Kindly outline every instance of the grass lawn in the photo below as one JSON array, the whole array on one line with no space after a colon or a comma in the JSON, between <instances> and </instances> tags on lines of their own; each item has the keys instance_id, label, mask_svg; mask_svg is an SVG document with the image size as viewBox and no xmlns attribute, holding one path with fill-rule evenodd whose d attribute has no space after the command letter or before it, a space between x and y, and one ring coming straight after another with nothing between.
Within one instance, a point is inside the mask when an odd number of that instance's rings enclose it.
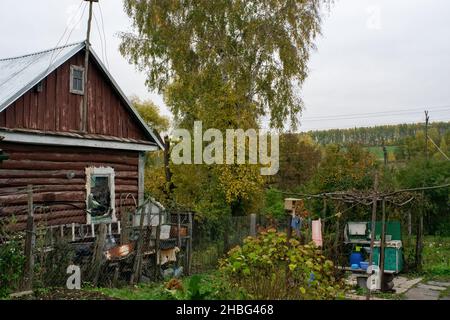
<instances>
[{"instance_id":1,"label":"grass lawn","mask_svg":"<svg viewBox=\"0 0 450 320\"><path fill-rule=\"evenodd\" d=\"M246 297L244 293L237 288L231 288L227 282L223 279L217 271L213 271L207 273L199 274L187 277L177 280L172 280L168 282L141 284L132 287L128 286L121 288L96 288L86 289L112 298L124 300L190 300L197 300L242 299Z\"/></svg>"},{"instance_id":2,"label":"grass lawn","mask_svg":"<svg viewBox=\"0 0 450 320\"><path fill-rule=\"evenodd\" d=\"M425 276L430 279L437 280L450 280L450 237L426 236L424 240L423 259L423 271Z\"/></svg>"}]
</instances>

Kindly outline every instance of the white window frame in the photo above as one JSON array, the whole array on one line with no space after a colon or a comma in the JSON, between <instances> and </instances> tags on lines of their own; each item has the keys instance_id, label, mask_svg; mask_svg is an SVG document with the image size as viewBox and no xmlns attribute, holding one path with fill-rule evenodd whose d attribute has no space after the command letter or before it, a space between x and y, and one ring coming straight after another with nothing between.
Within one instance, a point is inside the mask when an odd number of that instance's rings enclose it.
<instances>
[{"instance_id":1,"label":"white window frame","mask_svg":"<svg viewBox=\"0 0 450 320\"><path fill-rule=\"evenodd\" d=\"M85 89L84 79L85 75L85 70L83 67L79 66L71 65L70 70L70 91L71 93L80 95L84 95ZM82 72L82 90L77 90L73 88L74 71L76 70Z\"/></svg>"},{"instance_id":2,"label":"white window frame","mask_svg":"<svg viewBox=\"0 0 450 320\"><path fill-rule=\"evenodd\" d=\"M117 222L116 212L115 207L115 170L111 167L88 167L85 169L86 181L86 206L87 220L87 224L98 223L112 223ZM106 219L106 218L101 221L97 221L93 222L91 215L88 211L88 198L91 192L91 185L90 183L92 175L100 176L104 176L108 177L110 194L111 219Z\"/></svg>"}]
</instances>

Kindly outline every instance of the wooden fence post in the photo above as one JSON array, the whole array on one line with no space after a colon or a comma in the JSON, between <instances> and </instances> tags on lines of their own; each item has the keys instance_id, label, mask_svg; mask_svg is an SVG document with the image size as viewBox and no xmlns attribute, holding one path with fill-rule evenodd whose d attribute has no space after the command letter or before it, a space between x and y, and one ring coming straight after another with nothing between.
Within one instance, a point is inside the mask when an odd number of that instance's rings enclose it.
<instances>
[{"instance_id":1,"label":"wooden fence post","mask_svg":"<svg viewBox=\"0 0 450 320\"><path fill-rule=\"evenodd\" d=\"M188 253L188 257L187 255L188 260L187 269L187 274L189 275L191 274L192 256L192 244L193 238L192 240L193 234L193 224L192 213L190 212L188 213L189 229L188 248L189 248Z\"/></svg>"},{"instance_id":2,"label":"wooden fence post","mask_svg":"<svg viewBox=\"0 0 450 320\"><path fill-rule=\"evenodd\" d=\"M378 195L377 197L378 183L378 175L379 174L375 173L374 182L372 210L371 223L371 234L370 247L369 262L369 266L373 266L373 255L374 245L376 230L376 223L377 207ZM366 300L370 300L371 295L371 291L367 290Z\"/></svg>"},{"instance_id":3,"label":"wooden fence post","mask_svg":"<svg viewBox=\"0 0 450 320\"><path fill-rule=\"evenodd\" d=\"M103 250L106 242L107 228L106 224L102 223L99 227L99 233L97 238L96 238L93 256L92 266L93 274L93 282L94 286L96 286L98 282L100 274L100 272L103 260Z\"/></svg>"},{"instance_id":4,"label":"wooden fence post","mask_svg":"<svg viewBox=\"0 0 450 320\"><path fill-rule=\"evenodd\" d=\"M28 213L26 230L25 251L25 259L24 282L24 290L31 290L33 282L34 260L34 254L33 254L35 243L35 235L34 216L33 193L33 189L32 185L28 185L27 189L28 197Z\"/></svg>"},{"instance_id":5,"label":"wooden fence post","mask_svg":"<svg viewBox=\"0 0 450 320\"><path fill-rule=\"evenodd\" d=\"M418 218L417 232L416 239L416 255L415 260L417 272L422 270L422 260L423 240L423 210Z\"/></svg>"},{"instance_id":6,"label":"wooden fence post","mask_svg":"<svg viewBox=\"0 0 450 320\"><path fill-rule=\"evenodd\" d=\"M142 257L142 249L144 242L144 218L146 214L145 209L148 206L143 206L138 209L140 212L139 236L136 243L134 260L133 267L133 272L131 275L130 280L130 284L134 284L135 281L139 281L140 275L139 270ZM151 227L151 222L149 218L147 222L150 227Z\"/></svg>"},{"instance_id":7,"label":"wooden fence post","mask_svg":"<svg viewBox=\"0 0 450 320\"><path fill-rule=\"evenodd\" d=\"M161 265L160 257L161 253L160 255L161 231L161 219L162 221L161 214L161 210L159 210L158 213L158 224L156 227L155 249L155 262L154 277L156 281L159 278L160 274L160 263Z\"/></svg>"},{"instance_id":8,"label":"wooden fence post","mask_svg":"<svg viewBox=\"0 0 450 320\"><path fill-rule=\"evenodd\" d=\"M250 213L250 236L255 237L256 235L256 214L252 213L251 215Z\"/></svg>"},{"instance_id":9,"label":"wooden fence post","mask_svg":"<svg viewBox=\"0 0 450 320\"><path fill-rule=\"evenodd\" d=\"M408 213L408 236L411 237L412 233L412 221L411 208L409 208Z\"/></svg>"},{"instance_id":10,"label":"wooden fence post","mask_svg":"<svg viewBox=\"0 0 450 320\"><path fill-rule=\"evenodd\" d=\"M386 243L385 245L386 227L386 201L384 197L382 200L382 212L381 229L380 250L380 261L379 265L381 278L381 284L382 290L384 287L384 282L385 278L384 274L385 268L384 266L385 262L385 251Z\"/></svg>"}]
</instances>

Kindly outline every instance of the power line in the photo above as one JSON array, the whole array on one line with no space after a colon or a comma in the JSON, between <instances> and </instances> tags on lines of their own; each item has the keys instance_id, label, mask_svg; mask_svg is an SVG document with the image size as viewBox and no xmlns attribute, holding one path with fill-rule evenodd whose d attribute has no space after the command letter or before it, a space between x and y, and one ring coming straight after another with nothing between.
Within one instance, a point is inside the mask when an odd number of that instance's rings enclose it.
<instances>
[{"instance_id":1,"label":"power line","mask_svg":"<svg viewBox=\"0 0 450 320\"><path fill-rule=\"evenodd\" d=\"M73 25L63 46L66 46L69 41L72 34L76 27L81 21L83 19L84 15L87 5L87 3L85 3L82 13L79 19L75 25ZM51 58L50 61L48 69L51 65L57 58L62 51L60 49L54 58ZM64 37L65 31L64 33L60 40ZM59 40L57 45L58 46L60 41ZM53 52L52 55L53 57Z\"/></svg>"},{"instance_id":2,"label":"power line","mask_svg":"<svg viewBox=\"0 0 450 320\"><path fill-rule=\"evenodd\" d=\"M363 113L358 113L335 115L321 116L315 117L311 117L311 119L315 118L334 117L343 117L361 115L381 114L383 114L387 112L404 112L419 111L423 112L423 108L413 108L409 109L400 109L389 111L382 111ZM436 106L429 109L432 110L446 109L450 108L450 105L442 105L440 106ZM387 109L394 109L392 108L384 108Z\"/></svg>"},{"instance_id":3,"label":"power line","mask_svg":"<svg viewBox=\"0 0 450 320\"><path fill-rule=\"evenodd\" d=\"M101 32L97 18L94 11L93 15L94 17L94 18L98 33L99 33L100 40L101 46L101 52L103 61L106 63L105 54L105 50L103 40L102 34Z\"/></svg>"},{"instance_id":4,"label":"power line","mask_svg":"<svg viewBox=\"0 0 450 320\"><path fill-rule=\"evenodd\" d=\"M384 117L401 116L409 114L420 114L424 111L415 111L400 110L396 111L387 111L383 112L365 113L349 115L340 115L328 116L318 117L304 118L301 120L310 122L321 121L344 120L348 120L364 118L375 118ZM450 111L450 107L446 107L444 108L440 108L430 109L431 111L440 112Z\"/></svg>"},{"instance_id":5,"label":"power line","mask_svg":"<svg viewBox=\"0 0 450 320\"><path fill-rule=\"evenodd\" d=\"M428 137L428 138L438 150L447 160L450 160L450 158L445 154L443 150L441 150L439 146L430 138L432 137Z\"/></svg>"},{"instance_id":6,"label":"power line","mask_svg":"<svg viewBox=\"0 0 450 320\"><path fill-rule=\"evenodd\" d=\"M357 129L364 128L372 128L382 126L387 126L408 125L412 125L420 123L418 122L420 121L414 122L412 121L407 123L405 122L400 122L402 123L397 122L387 123L377 124L359 125L355 125L344 127L332 126L324 127L320 127L306 128L299 132L301 132L317 131L336 130L349 130L357 128ZM430 120L430 123L443 122L449 122L450 120L450 115L449 117L437 119Z\"/></svg>"},{"instance_id":7,"label":"power line","mask_svg":"<svg viewBox=\"0 0 450 320\"><path fill-rule=\"evenodd\" d=\"M100 13L101 22L103 34L105 49L105 53L106 63L109 70L109 61L107 51L107 44L106 40L105 27L102 10L100 1L98 4L98 5Z\"/></svg>"},{"instance_id":8,"label":"power line","mask_svg":"<svg viewBox=\"0 0 450 320\"><path fill-rule=\"evenodd\" d=\"M67 23L63 33L59 39L56 45L55 44L55 48L58 47L60 43L64 37L70 26L72 21L78 14L83 4L83 1L81 1L80 4L77 9L75 15L72 16ZM53 51L50 59L50 63L49 66L51 65L53 57L54 52Z\"/></svg>"}]
</instances>

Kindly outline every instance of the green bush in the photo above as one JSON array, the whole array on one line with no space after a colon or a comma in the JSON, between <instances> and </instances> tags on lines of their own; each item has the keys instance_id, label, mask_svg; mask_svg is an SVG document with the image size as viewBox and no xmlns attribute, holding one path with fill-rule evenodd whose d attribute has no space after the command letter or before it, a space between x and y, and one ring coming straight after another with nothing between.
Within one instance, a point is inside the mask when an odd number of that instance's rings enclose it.
<instances>
[{"instance_id":1,"label":"green bush","mask_svg":"<svg viewBox=\"0 0 450 320\"><path fill-rule=\"evenodd\" d=\"M284 195L277 189L273 188L270 188L265 191L265 209L264 207L265 214L269 216L277 219L281 219L285 217L284 202L284 198L283 200Z\"/></svg>"},{"instance_id":2,"label":"green bush","mask_svg":"<svg viewBox=\"0 0 450 320\"><path fill-rule=\"evenodd\" d=\"M210 274L204 274L194 275L185 281L182 288L175 290L170 290L166 289L166 292L170 295L172 299L183 300L234 300L247 298L245 291L241 288L236 287L229 283L223 275L217 272Z\"/></svg>"},{"instance_id":3,"label":"green bush","mask_svg":"<svg viewBox=\"0 0 450 320\"><path fill-rule=\"evenodd\" d=\"M23 275L24 262L25 260L22 247L19 241L13 240L0 246L0 297L5 297L12 292L17 289L18 289Z\"/></svg>"},{"instance_id":4,"label":"green bush","mask_svg":"<svg viewBox=\"0 0 450 320\"><path fill-rule=\"evenodd\" d=\"M312 244L301 245L298 240L292 239L288 240L285 233L277 233L273 228L255 238L248 237L242 246L235 247L228 253L228 257L220 262L220 269L229 279L232 284L241 287L255 299L334 299L338 297L343 297L345 289L344 283L334 277L334 268L333 263L325 258L319 249Z\"/></svg>"}]
</instances>

